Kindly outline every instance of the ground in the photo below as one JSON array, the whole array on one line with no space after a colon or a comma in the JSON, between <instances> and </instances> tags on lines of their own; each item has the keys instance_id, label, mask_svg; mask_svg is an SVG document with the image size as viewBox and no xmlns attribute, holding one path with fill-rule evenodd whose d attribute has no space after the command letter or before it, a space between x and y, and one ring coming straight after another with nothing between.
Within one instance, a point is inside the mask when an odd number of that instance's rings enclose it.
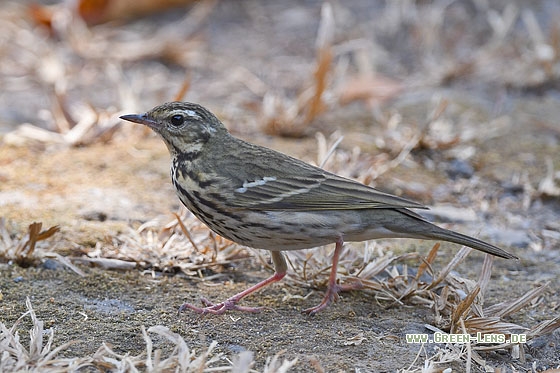
<instances>
[{"instance_id":1,"label":"ground","mask_svg":"<svg viewBox=\"0 0 560 373\"><path fill-rule=\"evenodd\" d=\"M198 357L217 341L207 360L208 367L251 367L259 371L415 371L451 368L457 371L553 371L560 363L560 336L558 329L560 238L560 140L557 59L558 26L553 21L560 11L555 2L495 2L492 8L460 1L449 5L369 2L334 3L326 11L321 2L205 2L137 19L116 19L102 25L75 25L71 14L59 3L50 29L42 29L22 4L4 3L4 49L9 58L0 63L3 91L0 95L0 322L9 329L28 310L27 297L47 336L54 332L52 348L77 340L58 354L65 359L90 359L90 370L131 371L123 362L147 351L144 327L163 358L178 354L172 350L181 344L148 328L161 326L178 335ZM433 292L424 289L452 259L460 247L443 243L434 262L418 281L413 280L435 242L396 240L349 244L339 269L343 282L357 276L366 282L366 290L342 294L338 302L312 318L299 312L320 302L332 247L291 254L289 277L244 300L242 304L266 307L258 315L233 312L218 316L176 313L182 302L198 302L201 296L220 301L271 275L266 252L242 248L213 235L181 208L168 177L169 156L163 142L144 128L119 122L117 115L146 111L156 104L178 98L181 87L187 88L185 100L203 103L220 117L233 134L319 165L332 147L324 168L433 207L425 215L439 224L489 241L518 256L519 260L494 259L489 283L462 322L468 322L482 308L487 328L492 307L539 290L536 295L499 321L526 327L528 335L549 319L555 327L532 334L529 342L518 349L506 347L471 353L465 346L406 344L405 335L448 328L454 312L475 283L481 284L485 256L472 251ZM41 221L43 230L59 225L60 231L38 243L26 262L13 253L24 246L29 224ZM305 88L320 86L319 66L329 66L319 114L306 121L313 99L306 99ZM14 327L26 349L32 321L28 315ZM177 211L201 251L195 251L174 220ZM393 299L412 283L421 284L413 296ZM317 29L331 35L317 53ZM1 328L0 352L8 350L8 332ZM391 260L379 273L365 265ZM447 290L451 294L440 310L436 311ZM321 60L325 49L334 59ZM279 364L297 359L290 368ZM41 370L31 358L28 367ZM280 352L278 365L270 362Z\"/></svg>"}]
</instances>

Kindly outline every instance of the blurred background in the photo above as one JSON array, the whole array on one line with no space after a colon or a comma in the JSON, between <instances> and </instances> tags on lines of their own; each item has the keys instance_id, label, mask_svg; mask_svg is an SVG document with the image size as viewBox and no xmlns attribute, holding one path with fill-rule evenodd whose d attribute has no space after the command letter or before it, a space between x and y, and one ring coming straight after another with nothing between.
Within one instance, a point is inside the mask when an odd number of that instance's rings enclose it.
<instances>
[{"instance_id":1,"label":"blurred background","mask_svg":"<svg viewBox=\"0 0 560 373\"><path fill-rule=\"evenodd\" d=\"M472 228L507 244L542 247L558 240L557 229L559 161L558 89L560 28L556 20L560 7L556 1L353 1L349 2L197 1L82 1L64 2L5 2L1 3L0 126L3 164L0 192L7 217L34 218L37 214L23 212L21 206L52 210L80 207L82 214L109 216L116 220L144 219L151 206L119 216L116 210L136 204L118 190L130 188L126 179L135 167L149 167L145 161L106 153L110 150L141 147L153 137L146 129L120 122L118 115L145 111L165 101L186 100L202 104L219 116L234 134L305 159L339 173L431 205L461 204L463 211L444 207L433 212L448 220L461 213L466 221L478 219L468 207L480 212L491 211L500 225ZM108 157L89 177L70 149L94 146L96 150L81 154L86 164L91 158ZM53 167L72 168L65 177L49 178ZM35 164L19 165L21 155L38 158ZM50 164L43 154L57 154L57 148L72 152L54 157ZM165 199L174 201L172 190L163 183ZM149 184L151 168L138 175ZM165 169L166 157L162 153L156 168ZM73 199L64 195L84 192L87 184L88 193ZM100 187L96 189L87 181L93 177ZM536 229L535 238L526 233L528 228ZM531 212L532 222L523 218ZM137 197L147 197L144 190Z\"/></svg>"}]
</instances>

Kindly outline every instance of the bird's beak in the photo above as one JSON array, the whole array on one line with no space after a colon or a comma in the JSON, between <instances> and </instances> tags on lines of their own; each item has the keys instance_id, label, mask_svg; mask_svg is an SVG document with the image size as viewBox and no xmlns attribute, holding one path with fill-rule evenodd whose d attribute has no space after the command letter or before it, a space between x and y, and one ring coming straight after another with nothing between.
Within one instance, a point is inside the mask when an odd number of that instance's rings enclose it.
<instances>
[{"instance_id":1,"label":"bird's beak","mask_svg":"<svg viewBox=\"0 0 560 373\"><path fill-rule=\"evenodd\" d=\"M158 126L157 122L156 122L151 119L149 119L146 113L142 114L132 114L120 116L120 119L126 120L127 121L146 125L150 127L151 128L155 128Z\"/></svg>"}]
</instances>

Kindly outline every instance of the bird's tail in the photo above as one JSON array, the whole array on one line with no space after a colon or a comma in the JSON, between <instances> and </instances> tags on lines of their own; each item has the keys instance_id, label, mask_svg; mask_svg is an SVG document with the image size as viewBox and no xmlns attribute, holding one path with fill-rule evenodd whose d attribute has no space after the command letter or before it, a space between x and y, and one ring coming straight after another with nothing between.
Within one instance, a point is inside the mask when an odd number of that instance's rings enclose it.
<instances>
[{"instance_id":1,"label":"bird's tail","mask_svg":"<svg viewBox=\"0 0 560 373\"><path fill-rule=\"evenodd\" d=\"M480 251L496 256L507 259L519 259L515 255L511 254L500 248L479 239L472 237L453 231L439 227L427 221L419 215L407 209L398 209L400 213L406 216L405 220L407 224L402 224L402 227L397 224L390 228L396 230L400 230L409 234L409 237L414 237L435 240L442 240L458 244L467 246ZM409 218L415 218L414 224ZM396 220L399 221L398 217Z\"/></svg>"},{"instance_id":2,"label":"bird's tail","mask_svg":"<svg viewBox=\"0 0 560 373\"><path fill-rule=\"evenodd\" d=\"M500 248L478 239L460 233L434 226L435 228L430 232L429 237L431 239L438 239L464 245L481 251L496 256L507 259L519 259L515 255L511 254Z\"/></svg>"}]
</instances>

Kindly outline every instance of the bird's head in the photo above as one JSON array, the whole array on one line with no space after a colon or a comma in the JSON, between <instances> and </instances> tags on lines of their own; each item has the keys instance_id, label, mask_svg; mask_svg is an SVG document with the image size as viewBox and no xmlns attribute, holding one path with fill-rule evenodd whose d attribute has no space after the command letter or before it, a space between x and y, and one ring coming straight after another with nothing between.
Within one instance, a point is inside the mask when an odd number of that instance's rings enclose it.
<instances>
[{"instance_id":1,"label":"bird's head","mask_svg":"<svg viewBox=\"0 0 560 373\"><path fill-rule=\"evenodd\" d=\"M143 114L136 114L124 115L119 118L132 122L143 124L149 127L161 136L166 144L170 152L174 155L182 153L186 153L198 150L213 137L221 137L228 132L216 116L203 107L197 104L185 102L170 102L158 106Z\"/></svg>"}]
</instances>

